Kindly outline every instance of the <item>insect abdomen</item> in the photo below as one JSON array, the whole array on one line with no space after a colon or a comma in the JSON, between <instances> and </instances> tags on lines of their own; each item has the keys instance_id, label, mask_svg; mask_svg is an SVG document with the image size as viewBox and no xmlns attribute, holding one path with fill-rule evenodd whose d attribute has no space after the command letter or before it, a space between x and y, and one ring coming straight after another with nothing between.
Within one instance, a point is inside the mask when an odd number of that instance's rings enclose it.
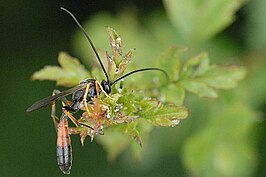
<instances>
[{"instance_id":1,"label":"insect abdomen","mask_svg":"<svg viewBox=\"0 0 266 177\"><path fill-rule=\"evenodd\" d=\"M68 124L67 117L63 112L61 117L60 122L58 126L57 143L57 159L58 165L61 170L64 174L70 174L70 170L72 165L72 153L71 140L68 131Z\"/></svg>"}]
</instances>

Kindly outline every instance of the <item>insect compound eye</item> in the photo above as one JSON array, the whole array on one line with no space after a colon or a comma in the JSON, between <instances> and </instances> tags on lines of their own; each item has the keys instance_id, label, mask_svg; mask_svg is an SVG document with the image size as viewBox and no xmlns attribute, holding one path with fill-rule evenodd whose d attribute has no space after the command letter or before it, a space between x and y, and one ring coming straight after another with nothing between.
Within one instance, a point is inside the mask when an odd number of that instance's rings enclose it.
<instances>
[{"instance_id":1,"label":"insect compound eye","mask_svg":"<svg viewBox=\"0 0 266 177\"><path fill-rule=\"evenodd\" d=\"M111 93L111 88L107 81L103 80L101 83L101 85L106 93L108 94Z\"/></svg>"}]
</instances>

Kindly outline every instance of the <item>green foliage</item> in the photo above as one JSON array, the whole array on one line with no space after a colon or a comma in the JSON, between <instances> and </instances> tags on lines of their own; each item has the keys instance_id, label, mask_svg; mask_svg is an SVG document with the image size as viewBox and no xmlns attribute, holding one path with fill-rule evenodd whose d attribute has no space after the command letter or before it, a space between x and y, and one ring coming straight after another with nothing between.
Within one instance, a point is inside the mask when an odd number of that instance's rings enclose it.
<instances>
[{"instance_id":1,"label":"green foliage","mask_svg":"<svg viewBox=\"0 0 266 177\"><path fill-rule=\"evenodd\" d=\"M189 43L196 44L204 41L208 39L219 32L234 21L234 12L238 9L244 4L245 0L233 0L235 1L227 0L201 0L203 1L195 0L184 1L182 0L163 0L169 17L175 27L182 37L184 41Z\"/></svg>"},{"instance_id":2,"label":"green foliage","mask_svg":"<svg viewBox=\"0 0 266 177\"><path fill-rule=\"evenodd\" d=\"M96 105L90 106L91 112L83 114L79 121L90 126L103 125L104 136L96 136L95 140L103 146L107 153L110 160L114 160L119 154L128 149L136 160L143 160L143 164L151 162L147 159L158 162L163 155L175 156L179 155L182 163L189 173L193 176L251 176L256 166L256 149L254 126L258 115L254 107L262 104L262 100L265 96L265 82L263 64L256 66L250 66L258 56L251 56L248 60L248 79L238 88L229 93L220 89L234 89L247 74L246 67L231 65L215 65L213 61L223 63L233 63L224 59L233 56L239 58L240 48L236 43L227 37L221 36L213 38L220 31L224 30L234 19L234 13L246 2L241 0L233 1L220 0L216 1L163 1L172 24L167 20L166 16L159 13L155 13L145 19L145 27L139 23L133 12L127 11L114 16L104 13L97 15L84 25L89 34L93 34L93 40L101 56L105 56L104 61L111 79L116 79L126 71L146 67L157 67L167 70L170 77L170 81L160 73L149 72L135 75L115 85L109 99L103 95L95 101ZM81 62L87 65L93 64L91 71L84 70L87 76L74 79L61 79L50 75L45 71L40 79L55 80L58 84L67 86L76 84L81 80L87 77L105 78L93 57L93 53L89 48L87 42L79 31L74 38L74 48L81 58L91 57ZM120 30L119 34L111 28L107 28L110 41L111 50L105 52L108 45L103 28L106 24ZM171 127L181 123L177 128L161 131L153 127ZM249 41L258 41L254 38L264 34L259 34L252 32ZM175 46L184 42L190 49ZM76 73L79 69L84 67L80 64L72 70ZM130 46L137 47L137 51L126 47L130 40ZM156 139L150 138L152 129L156 134ZM98 116L101 121L90 118ZM55 67L63 70L62 63L59 62L62 67ZM69 72L61 75L70 76ZM182 123L189 113L189 118ZM210 52L204 52L197 52L202 50ZM124 53L124 47L128 52ZM219 96L219 100L213 100ZM197 96L192 96L189 92Z\"/></svg>"},{"instance_id":3,"label":"green foliage","mask_svg":"<svg viewBox=\"0 0 266 177\"><path fill-rule=\"evenodd\" d=\"M246 141L246 137L252 139L254 133L252 130L253 126L256 121L254 118L255 112L247 105L243 102L242 98L230 93L231 99L226 99L226 97L212 106L208 105L210 108L208 114L211 119L203 125L204 128L200 131L188 138L183 150L184 150L183 154L184 162L188 168L192 171L195 176L215 176L218 174L221 176L250 176L253 171L255 163L255 150L252 146L252 140Z\"/></svg>"},{"instance_id":4,"label":"green foliage","mask_svg":"<svg viewBox=\"0 0 266 177\"><path fill-rule=\"evenodd\" d=\"M244 38L247 46L254 49L259 49L264 47L266 43L266 22L264 16L265 18L266 12L266 1L260 0L254 0L250 2L248 7L247 8L247 13L249 14L247 17L246 32L246 38Z\"/></svg>"},{"instance_id":5,"label":"green foliage","mask_svg":"<svg viewBox=\"0 0 266 177\"><path fill-rule=\"evenodd\" d=\"M207 53L202 53L185 61L183 65L181 65L180 56L180 48L173 47L168 49L161 55L157 58L157 62L159 67L163 68L168 71L171 77L172 84L168 86L162 90L162 95L168 98L172 101L177 104L182 104L183 99L185 96L185 90L196 94L201 97L212 98L216 98L218 95L215 89L229 89L233 88L237 85L238 81L243 79L247 71L243 67L235 66L223 66L211 65ZM177 98L172 96L176 90L177 91L179 99L175 99ZM173 99L170 98L173 97Z\"/></svg>"},{"instance_id":6,"label":"green foliage","mask_svg":"<svg viewBox=\"0 0 266 177\"><path fill-rule=\"evenodd\" d=\"M106 53L106 57L108 62L108 70L109 76L111 80L114 80L122 76L122 75L127 67L128 64L131 60L133 53L134 49L130 49L124 56L122 55L123 51L122 50L123 46L121 37L117 34L115 30L109 27L107 27L107 31L109 34L110 41L110 45L112 49L112 56L108 55L107 51Z\"/></svg>"},{"instance_id":7,"label":"green foliage","mask_svg":"<svg viewBox=\"0 0 266 177\"><path fill-rule=\"evenodd\" d=\"M62 53L59 53L58 61L61 67L55 66L47 66L45 67L41 70L36 72L32 75L32 79L35 80L47 80L56 81L57 85L68 86L72 86L77 85L80 81L91 77L90 73L84 68L76 58L72 57L66 53L64 52L60 52Z\"/></svg>"},{"instance_id":8,"label":"green foliage","mask_svg":"<svg viewBox=\"0 0 266 177\"><path fill-rule=\"evenodd\" d=\"M230 89L236 86L238 81L244 78L246 71L243 67L233 66L223 66L209 65L209 59L206 53L203 53L199 55L188 60L185 64L183 70L183 75L181 75L181 83L187 90L196 94L201 97L216 98L218 95L215 89Z\"/></svg>"},{"instance_id":9,"label":"green foliage","mask_svg":"<svg viewBox=\"0 0 266 177\"><path fill-rule=\"evenodd\" d=\"M157 57L156 62L158 67L166 70L169 74L170 80L160 74L152 76L158 79L160 84L154 84L153 88L147 87L145 92L141 91L137 86L131 87L125 83L125 86L116 84L109 98L103 95L98 99L94 99L94 104L88 104L87 107L78 122L94 128L93 133L86 127L79 127L71 129L74 133L80 133L82 145L88 133L92 138L97 134L104 130L125 134L132 138L141 147L143 143L142 136L146 136L151 131L153 126L166 127L173 127L179 124L180 120L185 119L188 115L189 111L183 104L186 90L194 93L202 97L207 97L214 98L218 96L214 89L227 89L235 87L238 81L242 79L245 74L245 70L240 67L222 67L209 64L209 59L207 54L203 53L191 58L184 62L182 62L180 54L185 50L175 47L171 47ZM89 71L85 70L83 65L77 60L63 52L61 52L58 59L61 67L55 66L49 66L33 74L33 79L45 80L54 80L58 84L66 86L77 84L79 80L82 80L91 75ZM124 56L122 50L123 48L121 36L108 26L107 30L109 34L112 56L106 53L106 57L108 66L108 73L112 80L122 76L132 57L132 48ZM100 142L107 149L109 158L113 159L130 144L132 151L135 155L140 154L140 148L136 148L134 144L124 138L119 134L115 133L112 137L107 140L104 138L100 138ZM102 72L100 68L95 67L92 71L97 73ZM157 94L153 95L154 89L158 89ZM121 139L121 141L117 141L113 139ZM154 95L154 99L149 97Z\"/></svg>"}]
</instances>

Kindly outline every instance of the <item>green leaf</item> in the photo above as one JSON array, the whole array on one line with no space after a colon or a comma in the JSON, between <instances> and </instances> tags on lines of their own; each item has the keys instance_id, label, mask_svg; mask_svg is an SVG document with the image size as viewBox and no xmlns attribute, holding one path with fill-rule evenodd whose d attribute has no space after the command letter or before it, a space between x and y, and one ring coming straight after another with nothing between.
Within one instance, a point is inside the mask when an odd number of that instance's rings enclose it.
<instances>
[{"instance_id":1,"label":"green leaf","mask_svg":"<svg viewBox=\"0 0 266 177\"><path fill-rule=\"evenodd\" d=\"M111 27L107 27L107 31L109 35L110 40L110 44L112 51L112 56L110 56L106 51L106 56L108 63L108 73L109 77L111 80L115 80L123 75L124 72L131 60L135 49L130 49L123 57L123 50L122 52L123 46L122 39L120 35L112 28Z\"/></svg>"},{"instance_id":2,"label":"green leaf","mask_svg":"<svg viewBox=\"0 0 266 177\"><path fill-rule=\"evenodd\" d=\"M246 70L244 67L234 66L218 66L209 64L209 58L207 53L202 53L194 57L193 57L186 62L182 68L181 77L178 83L182 86L188 91L192 92L201 97L212 98L217 98L218 95L215 89L230 89L236 87L239 81L243 79L246 74Z\"/></svg>"},{"instance_id":3,"label":"green leaf","mask_svg":"<svg viewBox=\"0 0 266 177\"><path fill-rule=\"evenodd\" d=\"M135 140L136 143L142 147L142 140L140 136L139 131L138 132L136 125L137 127L137 122L133 122L135 123L131 123L126 126L125 133L129 135L130 135L130 137L134 140Z\"/></svg>"},{"instance_id":4,"label":"green leaf","mask_svg":"<svg viewBox=\"0 0 266 177\"><path fill-rule=\"evenodd\" d=\"M171 81L177 80L178 78L178 77L180 66L179 56L180 50L178 47L170 47L159 55L156 60L156 63L158 67L164 69L169 75ZM159 77L165 80L165 77L161 76Z\"/></svg>"},{"instance_id":5,"label":"green leaf","mask_svg":"<svg viewBox=\"0 0 266 177\"><path fill-rule=\"evenodd\" d=\"M121 124L115 125L112 127L117 131L123 134L126 134L134 140L135 140L135 142L141 146L142 146L142 141L139 133L137 129L138 122L137 121L133 121L135 122L125 124Z\"/></svg>"},{"instance_id":6,"label":"green leaf","mask_svg":"<svg viewBox=\"0 0 266 177\"><path fill-rule=\"evenodd\" d=\"M123 57L119 57L122 56L122 40L120 36L113 28L109 27L106 28L106 29L109 34L110 44L110 45L112 49L112 53L115 60L116 65L117 64L121 62L122 58Z\"/></svg>"},{"instance_id":7,"label":"green leaf","mask_svg":"<svg viewBox=\"0 0 266 177\"><path fill-rule=\"evenodd\" d=\"M139 101L139 103L138 103L141 108L141 110L140 110L142 114L144 114L148 112L153 111L153 110L158 108L160 104L160 102L158 100L154 99L141 99L143 100Z\"/></svg>"},{"instance_id":8,"label":"green leaf","mask_svg":"<svg viewBox=\"0 0 266 177\"><path fill-rule=\"evenodd\" d=\"M212 98L217 98L218 96L215 90L203 82L200 82L196 80L184 80L186 81L181 81L180 84L189 91L196 94L197 95L201 97Z\"/></svg>"},{"instance_id":9,"label":"green leaf","mask_svg":"<svg viewBox=\"0 0 266 177\"><path fill-rule=\"evenodd\" d=\"M89 72L80 63L77 59L72 57L66 53L64 52L60 52L62 53L59 53L58 61L61 66L62 67L56 66L46 66L42 69L41 70L36 72L32 75L32 79L35 80L49 80L56 81L57 85L69 86L73 86L78 84L80 81L91 77Z\"/></svg>"},{"instance_id":10,"label":"green leaf","mask_svg":"<svg viewBox=\"0 0 266 177\"><path fill-rule=\"evenodd\" d=\"M172 127L178 125L178 124L181 119L185 119L188 115L189 112L188 109L182 106L176 106L172 104L168 104L164 105L160 105L160 106L157 110L149 111L142 115L142 117L150 123L155 126Z\"/></svg>"},{"instance_id":11,"label":"green leaf","mask_svg":"<svg viewBox=\"0 0 266 177\"><path fill-rule=\"evenodd\" d=\"M224 29L232 23L234 19L234 15L237 10L243 5L246 0L200 0L202 1L196 0L190 0L186 1L182 0L163 0L164 4L169 17L175 27L183 38L185 42L196 44L202 42L208 39Z\"/></svg>"},{"instance_id":12,"label":"green leaf","mask_svg":"<svg viewBox=\"0 0 266 177\"><path fill-rule=\"evenodd\" d=\"M184 101L185 95L185 88L180 85L176 84L170 84L164 87L160 90L160 100L163 102L172 103L176 105L182 105Z\"/></svg>"},{"instance_id":13,"label":"green leaf","mask_svg":"<svg viewBox=\"0 0 266 177\"><path fill-rule=\"evenodd\" d=\"M207 53L205 52L198 54L197 56L193 57L186 62L183 67L182 70L181 78L192 77L196 77L201 75L208 71L210 66L209 65L209 58Z\"/></svg>"},{"instance_id":14,"label":"green leaf","mask_svg":"<svg viewBox=\"0 0 266 177\"><path fill-rule=\"evenodd\" d=\"M246 74L246 70L244 67L236 66L221 66L223 67L216 66L212 66L211 69L200 78L199 81L206 83L209 86L218 89L229 89L233 88L237 86L238 82L244 78Z\"/></svg>"}]
</instances>

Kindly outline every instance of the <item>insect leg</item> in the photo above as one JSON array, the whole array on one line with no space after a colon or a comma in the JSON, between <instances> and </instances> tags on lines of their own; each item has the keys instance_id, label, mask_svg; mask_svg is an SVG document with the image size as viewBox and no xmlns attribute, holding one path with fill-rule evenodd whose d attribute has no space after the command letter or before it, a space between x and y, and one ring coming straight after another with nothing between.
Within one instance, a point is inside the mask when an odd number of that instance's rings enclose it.
<instances>
[{"instance_id":1,"label":"insect leg","mask_svg":"<svg viewBox=\"0 0 266 177\"><path fill-rule=\"evenodd\" d=\"M96 98L99 98L99 89L98 82L99 81L95 80L95 84L96 94Z\"/></svg>"},{"instance_id":2,"label":"insect leg","mask_svg":"<svg viewBox=\"0 0 266 177\"><path fill-rule=\"evenodd\" d=\"M52 117L54 124L56 132L57 132L58 124L59 124L59 120L57 116L56 115L55 107L55 103L52 103L51 117Z\"/></svg>"},{"instance_id":3,"label":"insect leg","mask_svg":"<svg viewBox=\"0 0 266 177\"><path fill-rule=\"evenodd\" d=\"M86 87L85 92L83 98L83 102L85 106L87 112L90 112L87 105L87 97L89 90L91 84L89 82Z\"/></svg>"},{"instance_id":4,"label":"insect leg","mask_svg":"<svg viewBox=\"0 0 266 177\"><path fill-rule=\"evenodd\" d=\"M70 112L66 111L63 112L69 117L67 118L71 118L70 119L74 124L76 127L80 127L80 125L78 121Z\"/></svg>"},{"instance_id":5,"label":"insect leg","mask_svg":"<svg viewBox=\"0 0 266 177\"><path fill-rule=\"evenodd\" d=\"M56 132L57 132L58 125L59 123L59 119L56 115L56 113L55 102L52 102L51 116L53 120ZM54 90L52 94L52 96L53 96L58 93L60 93L60 91L58 90Z\"/></svg>"},{"instance_id":6,"label":"insect leg","mask_svg":"<svg viewBox=\"0 0 266 177\"><path fill-rule=\"evenodd\" d=\"M55 102L52 102L52 105L51 116L53 120L56 131L57 132L59 121L59 119L56 115L56 111ZM59 100L61 100L63 105L69 104L68 103L68 102L66 98L64 97ZM54 90L52 94L52 96L58 94L62 92L58 90Z\"/></svg>"},{"instance_id":7,"label":"insect leg","mask_svg":"<svg viewBox=\"0 0 266 177\"><path fill-rule=\"evenodd\" d=\"M69 134L80 134L81 142L82 145L84 145L84 141L87 136L87 135L92 136L93 128L91 126L80 123L76 119L72 114L67 111L63 112L69 117L76 126L77 127L69 127L68 132L69 130Z\"/></svg>"}]
</instances>

